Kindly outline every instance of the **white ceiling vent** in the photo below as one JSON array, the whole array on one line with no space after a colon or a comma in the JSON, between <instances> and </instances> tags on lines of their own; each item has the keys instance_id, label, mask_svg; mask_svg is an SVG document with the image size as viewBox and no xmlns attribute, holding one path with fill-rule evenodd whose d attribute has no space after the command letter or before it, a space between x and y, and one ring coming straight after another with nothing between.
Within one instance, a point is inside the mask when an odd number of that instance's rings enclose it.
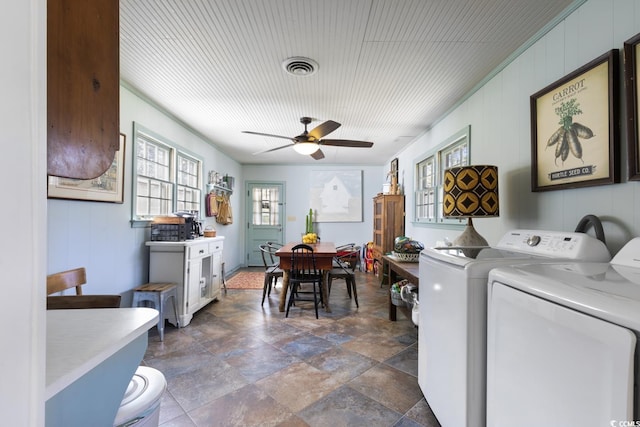
<instances>
[{"instance_id":1,"label":"white ceiling vent","mask_svg":"<svg viewBox=\"0 0 640 427\"><path fill-rule=\"evenodd\" d=\"M311 75L315 73L319 67L318 63L311 59L303 57L292 57L285 60L282 65L286 72L292 75L297 76L307 76Z\"/></svg>"}]
</instances>

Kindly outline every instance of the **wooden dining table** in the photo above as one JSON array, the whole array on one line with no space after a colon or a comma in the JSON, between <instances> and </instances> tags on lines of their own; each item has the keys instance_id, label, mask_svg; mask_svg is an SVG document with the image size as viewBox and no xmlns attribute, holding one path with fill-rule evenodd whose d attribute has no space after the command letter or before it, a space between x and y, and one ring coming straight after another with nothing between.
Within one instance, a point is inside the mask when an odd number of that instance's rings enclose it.
<instances>
[{"instance_id":1,"label":"wooden dining table","mask_svg":"<svg viewBox=\"0 0 640 427\"><path fill-rule=\"evenodd\" d=\"M321 290L324 306L326 312L331 312L329 303L327 287L328 275L333 265L333 260L337 253L335 244L331 242L319 242L314 244L309 244L313 249L316 261L316 267L323 272L323 277ZM292 248L301 242L290 242L277 250L275 255L279 257L279 265L283 272L283 288L279 300L279 312L285 312L286 300L289 282L289 272L291 265Z\"/></svg>"}]
</instances>

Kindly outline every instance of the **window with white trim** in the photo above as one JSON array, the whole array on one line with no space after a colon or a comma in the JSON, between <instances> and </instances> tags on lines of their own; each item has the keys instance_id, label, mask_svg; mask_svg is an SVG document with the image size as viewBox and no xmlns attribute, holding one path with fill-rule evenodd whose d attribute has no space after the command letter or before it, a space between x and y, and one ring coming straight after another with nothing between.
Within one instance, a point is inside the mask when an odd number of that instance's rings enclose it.
<instances>
[{"instance_id":1,"label":"window with white trim","mask_svg":"<svg viewBox=\"0 0 640 427\"><path fill-rule=\"evenodd\" d=\"M415 200L416 206L416 219L423 218L435 218L436 199L435 172L435 156L431 156L417 164L417 180Z\"/></svg>"},{"instance_id":2,"label":"window with white trim","mask_svg":"<svg viewBox=\"0 0 640 427\"><path fill-rule=\"evenodd\" d=\"M445 169L452 167L469 165L470 127L468 126L440 144L434 151L425 154L416 164L416 178L414 204L415 202L414 218L416 223L428 223L432 224L443 223L457 224L460 220L448 220L443 217L442 203L443 195L442 182Z\"/></svg>"},{"instance_id":3,"label":"window with white trim","mask_svg":"<svg viewBox=\"0 0 640 427\"><path fill-rule=\"evenodd\" d=\"M134 166L134 175L132 221L149 221L158 216L165 216L174 212L190 210L201 211L202 185L202 160L196 156L186 151L139 125L134 123L135 156L133 160Z\"/></svg>"},{"instance_id":4,"label":"window with white trim","mask_svg":"<svg viewBox=\"0 0 640 427\"><path fill-rule=\"evenodd\" d=\"M177 211L184 211L191 210L200 211L201 191L199 187L200 183L200 178L201 162L178 151L177 156Z\"/></svg>"},{"instance_id":5,"label":"window with white trim","mask_svg":"<svg viewBox=\"0 0 640 427\"><path fill-rule=\"evenodd\" d=\"M280 201L279 188L276 186L270 187L253 188L252 193L252 213L252 224L256 225L279 226L280 210Z\"/></svg>"}]
</instances>

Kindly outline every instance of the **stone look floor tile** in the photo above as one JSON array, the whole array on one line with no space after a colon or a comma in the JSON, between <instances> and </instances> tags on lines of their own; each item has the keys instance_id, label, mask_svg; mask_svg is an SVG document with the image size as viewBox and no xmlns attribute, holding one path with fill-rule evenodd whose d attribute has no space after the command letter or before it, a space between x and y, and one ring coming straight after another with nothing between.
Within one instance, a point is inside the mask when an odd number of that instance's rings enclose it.
<instances>
[{"instance_id":1,"label":"stone look floor tile","mask_svg":"<svg viewBox=\"0 0 640 427\"><path fill-rule=\"evenodd\" d=\"M300 417L313 427L362 426L392 426L402 415L372 399L346 386L343 386L336 390L300 412Z\"/></svg>"},{"instance_id":2,"label":"stone look floor tile","mask_svg":"<svg viewBox=\"0 0 640 427\"><path fill-rule=\"evenodd\" d=\"M406 349L395 355L385 361L386 364L416 377L418 376L418 365L417 367L418 355L417 342Z\"/></svg>"},{"instance_id":3,"label":"stone look floor tile","mask_svg":"<svg viewBox=\"0 0 640 427\"><path fill-rule=\"evenodd\" d=\"M303 362L299 362L291 365L278 372L271 375L256 382L257 385L264 390L282 405L288 408L294 413L299 411L323 397L341 385L339 381L328 373L315 368L308 364Z\"/></svg>"},{"instance_id":4,"label":"stone look floor tile","mask_svg":"<svg viewBox=\"0 0 640 427\"><path fill-rule=\"evenodd\" d=\"M168 386L161 402L160 427L263 426L295 427L342 426L369 426L440 427L417 385L417 329L400 311L396 323L388 320L388 289L380 286L379 279L373 275L357 272L359 308L350 300L342 283L336 283L331 294L332 313L327 313L320 307L318 320L312 307L294 307L287 318L277 309L281 283L261 306L262 290L229 290L216 301L197 312L188 326L179 329L167 323L164 342L160 342L156 327L150 330L148 348L142 363L164 372Z\"/></svg>"},{"instance_id":5,"label":"stone look floor tile","mask_svg":"<svg viewBox=\"0 0 640 427\"><path fill-rule=\"evenodd\" d=\"M248 382L237 370L224 362L220 361L219 363L210 363L190 372L168 379L168 387L175 399L186 412L190 411L228 393L236 390L246 385Z\"/></svg>"},{"instance_id":6,"label":"stone look floor tile","mask_svg":"<svg viewBox=\"0 0 640 427\"><path fill-rule=\"evenodd\" d=\"M377 362L359 354L345 349L336 347L336 348L309 358L307 361L310 365L329 373L340 382L345 383L369 369L377 364Z\"/></svg>"},{"instance_id":7,"label":"stone look floor tile","mask_svg":"<svg viewBox=\"0 0 640 427\"><path fill-rule=\"evenodd\" d=\"M348 342L342 345L342 347L356 352L381 362L397 354L406 349L406 345L401 344L393 337L389 337L377 332L371 332Z\"/></svg>"},{"instance_id":8,"label":"stone look floor tile","mask_svg":"<svg viewBox=\"0 0 640 427\"><path fill-rule=\"evenodd\" d=\"M173 419L165 423L160 424L163 427L198 427L187 414L185 414L181 416Z\"/></svg>"},{"instance_id":9,"label":"stone look floor tile","mask_svg":"<svg viewBox=\"0 0 640 427\"><path fill-rule=\"evenodd\" d=\"M412 376L383 364L379 364L360 375L349 382L348 386L394 410L403 414L411 409L423 396L417 383L412 381Z\"/></svg>"},{"instance_id":10,"label":"stone look floor tile","mask_svg":"<svg viewBox=\"0 0 640 427\"><path fill-rule=\"evenodd\" d=\"M295 416L258 387L254 385L247 386L225 395L191 412L190 416L197 425L204 425L225 427L230 426L275 426Z\"/></svg>"},{"instance_id":11,"label":"stone look floor tile","mask_svg":"<svg viewBox=\"0 0 640 427\"><path fill-rule=\"evenodd\" d=\"M269 344L265 343L261 347L252 349L241 355L230 357L227 361L230 365L234 366L249 382L255 382L280 370L294 363L300 362L296 356L282 351Z\"/></svg>"},{"instance_id":12,"label":"stone look floor tile","mask_svg":"<svg viewBox=\"0 0 640 427\"><path fill-rule=\"evenodd\" d=\"M193 371L204 365L207 365L218 360L215 356L208 352L200 345L194 343L172 352L165 353L157 357L150 358L145 360L146 364L161 371L168 380L173 377ZM165 336L165 341L168 339Z\"/></svg>"},{"instance_id":13,"label":"stone look floor tile","mask_svg":"<svg viewBox=\"0 0 640 427\"><path fill-rule=\"evenodd\" d=\"M431 427L441 427L426 401L423 397L414 407L407 412L405 417L414 421L420 426Z\"/></svg>"},{"instance_id":14,"label":"stone look floor tile","mask_svg":"<svg viewBox=\"0 0 640 427\"><path fill-rule=\"evenodd\" d=\"M186 414L182 408L173 397L170 392L165 392L161 400L161 409L159 419L159 423L162 424Z\"/></svg>"},{"instance_id":15,"label":"stone look floor tile","mask_svg":"<svg viewBox=\"0 0 640 427\"><path fill-rule=\"evenodd\" d=\"M280 347L285 352L294 355L302 360L306 360L309 358L333 349L335 345L329 341L319 337L310 334L306 334L292 341L290 341Z\"/></svg>"}]
</instances>

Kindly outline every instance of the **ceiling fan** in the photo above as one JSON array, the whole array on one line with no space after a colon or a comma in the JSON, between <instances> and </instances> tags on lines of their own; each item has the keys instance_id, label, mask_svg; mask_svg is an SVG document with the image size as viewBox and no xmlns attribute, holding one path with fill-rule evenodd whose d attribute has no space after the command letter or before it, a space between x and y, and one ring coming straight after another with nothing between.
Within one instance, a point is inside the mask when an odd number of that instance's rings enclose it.
<instances>
[{"instance_id":1,"label":"ceiling fan","mask_svg":"<svg viewBox=\"0 0 640 427\"><path fill-rule=\"evenodd\" d=\"M307 131L307 125L313 121L310 117L303 117L299 120L305 127L304 132L298 136L292 137L283 136L250 131L241 131L244 133L272 137L291 140L293 143L282 146L258 152L253 154L260 154L274 151L289 147L293 147L299 154L309 155L316 160L324 159L324 155L320 147L324 145L328 146L357 147L367 148L373 146L373 142L337 139L320 139L337 129L341 124L331 120L325 121L310 131Z\"/></svg>"}]
</instances>

